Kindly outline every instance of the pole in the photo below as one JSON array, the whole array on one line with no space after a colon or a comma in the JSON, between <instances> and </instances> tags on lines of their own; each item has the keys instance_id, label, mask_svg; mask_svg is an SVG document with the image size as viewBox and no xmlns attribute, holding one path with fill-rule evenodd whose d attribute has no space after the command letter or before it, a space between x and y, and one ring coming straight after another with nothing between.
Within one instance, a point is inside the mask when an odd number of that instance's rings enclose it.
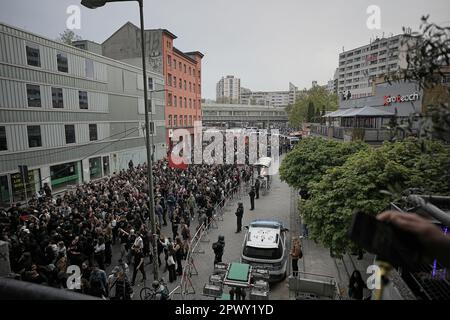
<instances>
[{"instance_id":1,"label":"pole","mask_svg":"<svg viewBox=\"0 0 450 320\"><path fill-rule=\"evenodd\" d=\"M151 156L150 135L150 128L148 111L148 89L146 69L145 43L144 32L143 2L143 0L138 0L139 3L140 15L141 43L142 55L143 81L144 81L144 98L145 114L146 148L148 168L147 172L148 184L148 189L149 205L150 215L151 229L153 241L153 260L154 276L154 280L159 280L159 271L157 255L157 250L156 227L155 220L154 201L153 178L153 161Z\"/></svg>"}]
</instances>

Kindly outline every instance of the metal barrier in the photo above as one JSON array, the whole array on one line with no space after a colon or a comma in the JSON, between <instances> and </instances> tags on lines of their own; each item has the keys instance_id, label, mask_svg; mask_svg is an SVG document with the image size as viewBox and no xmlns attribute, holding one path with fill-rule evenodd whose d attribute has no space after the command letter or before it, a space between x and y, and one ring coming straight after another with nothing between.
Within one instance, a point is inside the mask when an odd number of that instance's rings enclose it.
<instances>
[{"instance_id":1,"label":"metal barrier","mask_svg":"<svg viewBox=\"0 0 450 320\"><path fill-rule=\"evenodd\" d=\"M241 200L244 192L248 188L247 184L242 183L228 192L227 196L214 207L214 215L209 223L205 222L199 226L196 232L190 241L189 248L186 258L186 264L183 269L182 277L180 283L169 295L180 294L183 300L186 294L196 294L195 290L190 279L192 275L199 275L194 262L194 254L204 254L205 250L199 250L201 242L209 243L211 240L207 238L209 231L215 224L218 229L217 221L223 221L223 216L225 212L225 208L236 200Z\"/></svg>"}]
</instances>

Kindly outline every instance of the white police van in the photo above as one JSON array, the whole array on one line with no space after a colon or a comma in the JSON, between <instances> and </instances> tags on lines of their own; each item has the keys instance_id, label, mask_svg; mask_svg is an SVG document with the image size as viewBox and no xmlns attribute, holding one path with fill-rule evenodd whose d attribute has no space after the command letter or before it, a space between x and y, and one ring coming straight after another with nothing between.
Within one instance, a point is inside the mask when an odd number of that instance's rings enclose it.
<instances>
[{"instance_id":1,"label":"white police van","mask_svg":"<svg viewBox=\"0 0 450 320\"><path fill-rule=\"evenodd\" d=\"M249 264L253 267L258 268L263 268L269 270L270 282L274 282L282 280L286 277L288 258L288 254L286 246L286 233L288 229L284 228L281 222L276 220L261 220L253 220L249 226L245 226L248 230L244 239L241 259L241 263Z\"/></svg>"}]
</instances>

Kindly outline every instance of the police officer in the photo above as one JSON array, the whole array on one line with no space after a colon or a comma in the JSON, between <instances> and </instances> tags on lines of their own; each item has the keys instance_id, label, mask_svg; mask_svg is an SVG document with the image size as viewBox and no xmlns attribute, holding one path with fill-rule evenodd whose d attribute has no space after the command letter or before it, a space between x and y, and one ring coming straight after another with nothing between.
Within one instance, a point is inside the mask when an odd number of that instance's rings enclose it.
<instances>
[{"instance_id":1,"label":"police officer","mask_svg":"<svg viewBox=\"0 0 450 320\"><path fill-rule=\"evenodd\" d=\"M213 243L212 248L214 252L215 255L214 264L222 262L222 257L224 252L224 248L225 244L224 237L223 235L219 235L218 240L217 242Z\"/></svg>"},{"instance_id":2,"label":"police officer","mask_svg":"<svg viewBox=\"0 0 450 320\"><path fill-rule=\"evenodd\" d=\"M243 204L244 203L240 202L238 203L238 207L235 213L235 214L237 218L237 229L236 233L237 233L241 232L242 224L242 219L244 212Z\"/></svg>"},{"instance_id":3,"label":"police officer","mask_svg":"<svg viewBox=\"0 0 450 320\"><path fill-rule=\"evenodd\" d=\"M260 185L259 176L256 180L255 185L256 199L259 199L259 195Z\"/></svg>"},{"instance_id":4,"label":"police officer","mask_svg":"<svg viewBox=\"0 0 450 320\"><path fill-rule=\"evenodd\" d=\"M255 193L255 189L256 188L252 187L250 192L249 193L251 205L251 209L249 210L253 211L254 209Z\"/></svg>"}]
</instances>

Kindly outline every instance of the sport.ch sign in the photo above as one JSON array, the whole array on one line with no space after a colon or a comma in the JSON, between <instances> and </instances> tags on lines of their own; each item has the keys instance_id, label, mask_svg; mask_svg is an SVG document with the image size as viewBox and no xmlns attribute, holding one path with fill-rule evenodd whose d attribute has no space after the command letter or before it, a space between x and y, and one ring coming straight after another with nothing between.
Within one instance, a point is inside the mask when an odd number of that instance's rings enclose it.
<instances>
[{"instance_id":1,"label":"sport.ch sign","mask_svg":"<svg viewBox=\"0 0 450 320\"><path fill-rule=\"evenodd\" d=\"M388 106L392 103L398 103L415 101L419 100L419 93L415 92L414 93L407 95L399 95L395 96L387 95L389 96L384 96L384 106Z\"/></svg>"}]
</instances>

